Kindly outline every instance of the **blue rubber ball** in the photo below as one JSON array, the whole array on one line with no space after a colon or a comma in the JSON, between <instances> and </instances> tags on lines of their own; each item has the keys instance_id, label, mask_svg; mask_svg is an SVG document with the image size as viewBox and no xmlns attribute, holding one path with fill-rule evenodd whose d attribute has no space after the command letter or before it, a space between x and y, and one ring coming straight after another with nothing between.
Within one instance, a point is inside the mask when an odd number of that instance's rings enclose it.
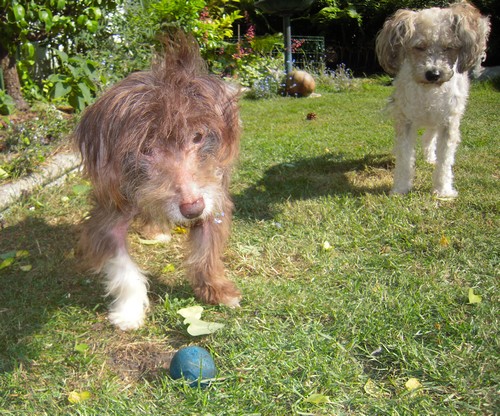
<instances>
[{"instance_id":1,"label":"blue rubber ball","mask_svg":"<svg viewBox=\"0 0 500 416\"><path fill-rule=\"evenodd\" d=\"M189 386L196 387L201 380L203 380L214 378L216 374L216 368L215 363L210 353L205 349L198 346L189 346L178 350L172 359L170 366L170 374L173 379L178 379L183 378L188 381L192 381ZM207 383L199 383L203 386Z\"/></svg>"}]
</instances>

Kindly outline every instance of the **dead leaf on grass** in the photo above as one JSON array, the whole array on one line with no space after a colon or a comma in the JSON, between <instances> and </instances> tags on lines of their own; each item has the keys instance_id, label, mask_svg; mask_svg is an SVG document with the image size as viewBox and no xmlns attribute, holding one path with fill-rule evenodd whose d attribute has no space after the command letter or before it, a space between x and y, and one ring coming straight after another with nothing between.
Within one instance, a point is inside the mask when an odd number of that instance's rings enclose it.
<instances>
[{"instance_id":1,"label":"dead leaf on grass","mask_svg":"<svg viewBox=\"0 0 500 416\"><path fill-rule=\"evenodd\" d=\"M87 400L91 398L91 393L87 391L77 392L78 391L73 391L68 394L68 401L73 404L79 403L83 401Z\"/></svg>"},{"instance_id":2,"label":"dead leaf on grass","mask_svg":"<svg viewBox=\"0 0 500 416\"><path fill-rule=\"evenodd\" d=\"M185 318L183 323L188 325L187 331L191 336L195 336L206 335L211 334L224 327L224 324L218 323L209 322L201 320L201 316L203 312L203 307L197 305L190 307L184 308L177 311L181 316Z\"/></svg>"},{"instance_id":3,"label":"dead leaf on grass","mask_svg":"<svg viewBox=\"0 0 500 416\"><path fill-rule=\"evenodd\" d=\"M469 304L474 304L483 302L482 301L482 297L479 295L474 294L474 292L473 288L469 288L468 293Z\"/></svg>"},{"instance_id":4,"label":"dead leaf on grass","mask_svg":"<svg viewBox=\"0 0 500 416\"><path fill-rule=\"evenodd\" d=\"M422 385L417 378L410 378L406 381L405 386L408 391L413 391L419 389L420 389L423 387Z\"/></svg>"},{"instance_id":5,"label":"dead leaf on grass","mask_svg":"<svg viewBox=\"0 0 500 416\"><path fill-rule=\"evenodd\" d=\"M314 393L304 399L304 402L309 403L311 403L317 405L329 403L330 401L329 397L325 395L317 393Z\"/></svg>"}]
</instances>

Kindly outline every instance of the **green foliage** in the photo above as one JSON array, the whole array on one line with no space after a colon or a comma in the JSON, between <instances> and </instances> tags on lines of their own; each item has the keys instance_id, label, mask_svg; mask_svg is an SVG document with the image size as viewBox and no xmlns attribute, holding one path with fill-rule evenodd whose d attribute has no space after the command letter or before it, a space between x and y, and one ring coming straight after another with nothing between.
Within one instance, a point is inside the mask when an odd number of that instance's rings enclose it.
<instances>
[{"instance_id":1,"label":"green foliage","mask_svg":"<svg viewBox=\"0 0 500 416\"><path fill-rule=\"evenodd\" d=\"M37 117L32 117L24 121L11 121L5 124L0 131L0 146L3 150L0 154L0 169L4 174L4 178L16 178L33 172L39 165L45 161L47 156L53 152L55 146L60 146L63 139L66 138L73 127L73 122L62 116L60 112L51 107L47 107L37 113Z\"/></svg>"},{"instance_id":2,"label":"green foliage","mask_svg":"<svg viewBox=\"0 0 500 416\"><path fill-rule=\"evenodd\" d=\"M10 56L19 56L18 69L21 81L23 85L29 84L28 89L33 96L40 93L35 91L36 84L32 80L29 72L35 61L35 44L44 46L48 49L61 50L73 55L76 44L72 41L75 34L84 32L89 33L96 33L105 10L113 10L119 1L85 0L16 0L13 1L3 1L0 5L3 9L5 16L0 27L0 50L7 51ZM82 100L73 100L74 104Z\"/></svg>"},{"instance_id":3,"label":"green foliage","mask_svg":"<svg viewBox=\"0 0 500 416\"><path fill-rule=\"evenodd\" d=\"M12 114L12 113L15 109L15 103L13 99L4 90L0 89L0 115L7 115Z\"/></svg>"},{"instance_id":4,"label":"green foliage","mask_svg":"<svg viewBox=\"0 0 500 416\"><path fill-rule=\"evenodd\" d=\"M61 51L56 51L59 60L60 66L57 74L50 75L45 82L45 87L49 92L51 97L55 102L66 101L77 111L81 111L92 102L98 90L99 84L102 80L97 70L97 63L77 56L70 57L65 53Z\"/></svg>"},{"instance_id":5,"label":"green foliage","mask_svg":"<svg viewBox=\"0 0 500 416\"><path fill-rule=\"evenodd\" d=\"M277 95L282 90L284 75L283 64L283 60L281 56L277 57L270 55L253 55L252 59L236 59L236 67L234 76L239 83L244 86L250 88L249 96L252 98L271 98Z\"/></svg>"},{"instance_id":6,"label":"green foliage","mask_svg":"<svg viewBox=\"0 0 500 416\"><path fill-rule=\"evenodd\" d=\"M0 26L0 42L3 48L7 49L13 54L19 45L25 59L32 59L34 51L33 42L54 41L67 47L70 43L71 36L80 31L96 32L99 22L103 14L101 7L102 0L26 0L22 1L3 2L6 18ZM106 7L115 6L115 1L106 2Z\"/></svg>"},{"instance_id":7,"label":"green foliage","mask_svg":"<svg viewBox=\"0 0 500 416\"><path fill-rule=\"evenodd\" d=\"M279 91L284 74L283 65L283 38L281 34L256 37L254 24L247 22L248 27L245 34L235 43L228 43L219 52L215 58L210 61L212 71L235 81L250 90L249 96L253 98L268 98L276 95Z\"/></svg>"},{"instance_id":8,"label":"green foliage","mask_svg":"<svg viewBox=\"0 0 500 416\"><path fill-rule=\"evenodd\" d=\"M226 44L226 39L233 36L232 28L233 22L241 17L236 7L236 0L199 0L191 1L179 0L147 1L131 0L124 4L122 12L106 16L106 22L94 36L84 33L78 35L75 40L84 54L91 59L100 63L100 66L107 69L109 81L114 82L126 76L133 71L146 69L150 66L152 55L162 49L159 40L163 32L179 28L193 35L200 44L202 56L210 62L215 62L221 59L220 52Z\"/></svg>"},{"instance_id":9,"label":"green foliage","mask_svg":"<svg viewBox=\"0 0 500 416\"><path fill-rule=\"evenodd\" d=\"M320 0L315 7L319 7L320 9L315 15L313 20L318 23L322 25L331 25L336 21L340 19L352 19L356 20L358 24L361 24L362 16L359 14L354 5L340 1L336 0Z\"/></svg>"},{"instance_id":10,"label":"green foliage","mask_svg":"<svg viewBox=\"0 0 500 416\"><path fill-rule=\"evenodd\" d=\"M319 73L315 74L315 78L317 87L325 91L332 92L342 92L354 89L359 85L359 81L353 75L352 71L343 64L339 64L335 70L326 70Z\"/></svg>"},{"instance_id":11,"label":"green foliage","mask_svg":"<svg viewBox=\"0 0 500 416\"><path fill-rule=\"evenodd\" d=\"M159 26L146 11L139 1L128 1L123 5L123 9L118 13L111 13L105 16L105 20L95 35L85 32L77 34L73 40L78 47L79 55L99 63L98 70L105 75L107 84L112 84L122 79L132 72L146 69L150 66L152 56L159 47L158 36Z\"/></svg>"},{"instance_id":12,"label":"green foliage","mask_svg":"<svg viewBox=\"0 0 500 416\"><path fill-rule=\"evenodd\" d=\"M162 0L149 2L148 10L151 16L159 22L161 27L167 27L172 26L179 27L192 34L199 40L202 49L213 50L220 47L223 40L233 35L232 25L234 21L242 17L239 10L235 9L233 0L195 0L191 1L179 0Z\"/></svg>"}]
</instances>

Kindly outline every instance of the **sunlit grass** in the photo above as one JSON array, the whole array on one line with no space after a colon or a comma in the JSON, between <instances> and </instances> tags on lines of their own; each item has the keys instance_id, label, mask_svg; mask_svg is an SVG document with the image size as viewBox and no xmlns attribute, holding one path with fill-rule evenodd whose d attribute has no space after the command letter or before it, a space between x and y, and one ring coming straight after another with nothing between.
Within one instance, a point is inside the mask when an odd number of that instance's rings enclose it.
<instances>
[{"instance_id":1,"label":"sunlit grass","mask_svg":"<svg viewBox=\"0 0 500 416\"><path fill-rule=\"evenodd\" d=\"M112 328L106 320L106 304L98 277L77 272L73 256L74 226L88 209L86 197L73 186L82 182L75 174L62 187L48 188L26 199L4 215L0 243L0 254L12 250L28 250L32 271L22 272L16 263L0 271L0 409L2 414L93 414L334 415L402 414L406 415L491 414L498 412L499 298L498 287L499 187L497 127L499 94L494 88L474 86L462 125L463 141L457 153L455 173L459 199L441 202L430 195L432 168L419 160L414 192L400 198L387 195L392 183L392 124L383 115L383 108L392 88L366 81L347 93L322 93L321 97L306 99L279 98L242 102L243 135L240 160L235 170L232 191L236 207L233 229L226 255L227 273L245 293L241 308L205 307L204 318L225 324L225 328L209 336L195 339L188 335L177 309L198 304L183 277L182 246L185 236L177 233L167 246L141 245L137 236L129 238L136 261L152 274L150 293L153 304L145 328L126 334ZM205 390L192 389L167 377L168 358L178 347L197 342L211 351L219 368L218 381ZM72 405L67 398L72 391L90 393L90 398ZM469 287L482 297L481 303L468 304ZM414 377L422 387L412 391L405 384ZM83 351L74 350L79 343L89 346ZM311 121L305 116L312 111L317 116Z\"/></svg>"}]
</instances>

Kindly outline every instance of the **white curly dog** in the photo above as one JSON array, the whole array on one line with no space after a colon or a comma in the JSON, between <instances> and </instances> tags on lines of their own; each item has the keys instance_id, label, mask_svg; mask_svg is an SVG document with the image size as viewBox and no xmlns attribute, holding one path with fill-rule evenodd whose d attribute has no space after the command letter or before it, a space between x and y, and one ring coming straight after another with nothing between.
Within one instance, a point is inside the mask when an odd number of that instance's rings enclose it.
<instances>
[{"instance_id":1,"label":"white curly dog","mask_svg":"<svg viewBox=\"0 0 500 416\"><path fill-rule=\"evenodd\" d=\"M451 4L448 8L432 8L416 11L401 9L386 21L376 40L376 52L380 63L386 72L396 76L394 82L395 90L388 105L395 120L395 151L396 163L392 193L401 194L407 193L412 187L415 170L415 144L420 127L425 129L422 139L425 160L435 165L433 177L433 191L438 197L454 198L459 193L454 189L452 168L456 149L460 139L460 121L465 109L469 87L468 71L477 66L484 60L487 40L490 29L489 19L481 15L475 7L466 2Z\"/></svg>"}]
</instances>

